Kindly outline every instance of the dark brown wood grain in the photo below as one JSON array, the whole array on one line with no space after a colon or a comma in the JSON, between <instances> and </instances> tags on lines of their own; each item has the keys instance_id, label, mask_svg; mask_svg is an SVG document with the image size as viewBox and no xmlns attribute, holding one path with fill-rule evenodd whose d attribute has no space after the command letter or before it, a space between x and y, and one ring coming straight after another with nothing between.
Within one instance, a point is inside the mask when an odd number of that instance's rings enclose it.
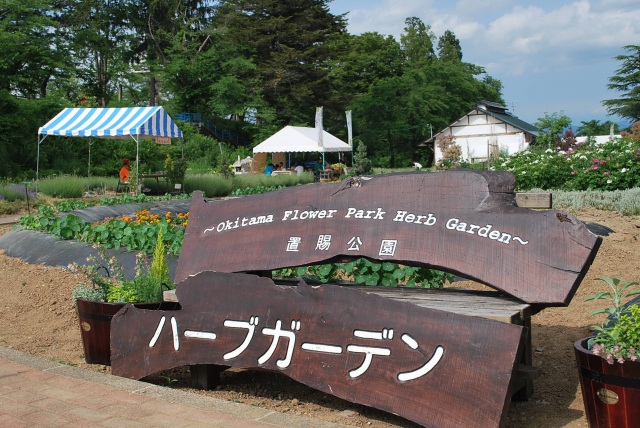
<instances>
[{"instance_id":1,"label":"dark brown wood grain","mask_svg":"<svg viewBox=\"0 0 640 428\"><path fill-rule=\"evenodd\" d=\"M628 428L637 427L640 419L640 362L627 360L623 363L617 363L609 364L605 359L589 350L587 344L588 338L575 341L574 348L577 362L577 366L586 413L590 427L606 428L604 427Z\"/></svg>"},{"instance_id":2,"label":"dark brown wood grain","mask_svg":"<svg viewBox=\"0 0 640 428\"><path fill-rule=\"evenodd\" d=\"M587 230L583 223L569 213L552 210L535 211L515 206L514 176L507 172L484 172L457 170L437 173L418 172L351 178L339 184L316 183L253 196L221 201L205 201L198 192L194 197L176 276L177 282L205 270L232 272L266 270L360 257L437 268L481 282L526 302L545 305L567 305L596 255L601 239Z\"/></svg>"},{"instance_id":3,"label":"dark brown wood grain","mask_svg":"<svg viewBox=\"0 0 640 428\"><path fill-rule=\"evenodd\" d=\"M179 285L176 293L182 309L178 311L146 311L128 305L113 318L111 334L113 374L137 379L174 366L202 364L264 369L280 372L304 384L344 399L391 412L426 426L450 427L471 426L498 427L509 400L509 390L521 348L523 328L516 325L423 307L370 293L365 290L333 285L310 286L301 281L298 286L278 286L270 279L244 274L204 272L186 279ZM420 374L415 370L437 360L430 371ZM414 378L404 379L400 373L413 373ZM332 346L332 352L317 345ZM371 358L367 367L367 351ZM163 328L158 328L164 316Z\"/></svg>"}]
</instances>

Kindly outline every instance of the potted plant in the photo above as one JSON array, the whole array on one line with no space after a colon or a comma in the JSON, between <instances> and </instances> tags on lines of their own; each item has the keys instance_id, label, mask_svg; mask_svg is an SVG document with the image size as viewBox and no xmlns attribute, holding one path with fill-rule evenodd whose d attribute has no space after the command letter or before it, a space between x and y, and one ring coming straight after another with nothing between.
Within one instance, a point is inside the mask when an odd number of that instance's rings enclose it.
<instances>
[{"instance_id":1,"label":"potted plant","mask_svg":"<svg viewBox=\"0 0 640 428\"><path fill-rule=\"evenodd\" d=\"M595 335L575 342L574 346L586 414L590 427L636 427L640 418L640 362L637 357L640 350L640 300L637 298L625 304L624 300L640 294L640 290L634 288L638 282L625 282L616 278L596 278L608 284L610 291L605 291L589 296L586 300L610 300L611 306L593 311L590 315L605 313L610 315L602 325L594 326Z\"/></svg>"},{"instance_id":2,"label":"potted plant","mask_svg":"<svg viewBox=\"0 0 640 428\"><path fill-rule=\"evenodd\" d=\"M176 304L162 301L163 290L175 288L170 276L165 254L162 229L159 230L151 266L147 267L146 258L141 252L136 257L136 271L134 279L126 281L123 267L115 257L107 258L98 247L100 258L106 260L106 264L101 264L96 256L92 255L87 258L90 264L84 265L73 264L69 266L70 270L84 276L84 281L77 284L72 293L78 316L85 355L85 361L90 364L99 364L110 365L110 323L114 315L128 303L134 303L137 307L147 309L175 309Z\"/></svg>"}]
</instances>

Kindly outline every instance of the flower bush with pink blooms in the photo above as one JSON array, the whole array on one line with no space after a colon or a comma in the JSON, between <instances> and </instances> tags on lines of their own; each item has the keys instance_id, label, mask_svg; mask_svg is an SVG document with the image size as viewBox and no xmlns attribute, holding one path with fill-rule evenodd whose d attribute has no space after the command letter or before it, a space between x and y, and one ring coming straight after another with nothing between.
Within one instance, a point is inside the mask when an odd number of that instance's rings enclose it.
<instances>
[{"instance_id":1,"label":"flower bush with pink blooms","mask_svg":"<svg viewBox=\"0 0 640 428\"><path fill-rule=\"evenodd\" d=\"M633 135L614 139L604 144L596 144L590 141L580 144L575 144L566 150L554 149L543 150L534 148L506 157L501 157L493 167L497 170L506 170L515 174L517 190L528 190L536 188L547 190L551 189L569 191L592 190L621 190L640 187L640 140Z\"/></svg>"},{"instance_id":2,"label":"flower bush with pink blooms","mask_svg":"<svg viewBox=\"0 0 640 428\"><path fill-rule=\"evenodd\" d=\"M610 315L603 325L593 326L597 334L588 341L588 347L593 353L602 357L611 365L615 362L622 363L626 361L637 361L640 350L640 306L633 301L625 305L623 299L636 295L640 295L640 290L627 291L632 287L639 284L635 282L625 282L616 278L595 278L608 284L611 291L601 292L590 296L585 300L608 300L612 301L612 306L594 311L590 315L605 313Z\"/></svg>"}]
</instances>

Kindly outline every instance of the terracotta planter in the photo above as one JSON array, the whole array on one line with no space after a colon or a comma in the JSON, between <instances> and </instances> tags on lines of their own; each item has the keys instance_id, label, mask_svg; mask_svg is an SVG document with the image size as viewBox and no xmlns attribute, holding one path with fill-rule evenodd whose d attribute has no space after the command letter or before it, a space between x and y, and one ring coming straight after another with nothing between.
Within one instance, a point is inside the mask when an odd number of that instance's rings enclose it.
<instances>
[{"instance_id":1,"label":"terracotta planter","mask_svg":"<svg viewBox=\"0 0 640 428\"><path fill-rule=\"evenodd\" d=\"M638 427L640 422L640 362L627 361L622 364L616 363L610 364L604 359L587 349L588 337L575 342L574 346L586 415L590 427L604 428L609 427L613 428Z\"/></svg>"},{"instance_id":2,"label":"terracotta planter","mask_svg":"<svg viewBox=\"0 0 640 428\"><path fill-rule=\"evenodd\" d=\"M76 306L79 322L85 356L85 361L89 364L97 364L110 365L110 333L111 321L113 317L127 303L110 303L93 301L81 299L77 299ZM156 303L138 303L134 304L135 307L143 309L162 310L174 310L178 308L180 304L173 302L160 302Z\"/></svg>"}]
</instances>

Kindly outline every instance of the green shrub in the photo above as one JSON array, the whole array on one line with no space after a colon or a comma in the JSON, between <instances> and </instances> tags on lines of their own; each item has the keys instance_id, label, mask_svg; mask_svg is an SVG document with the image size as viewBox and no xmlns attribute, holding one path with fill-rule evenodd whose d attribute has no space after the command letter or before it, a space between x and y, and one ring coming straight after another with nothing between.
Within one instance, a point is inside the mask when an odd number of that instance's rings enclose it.
<instances>
[{"instance_id":1,"label":"green shrub","mask_svg":"<svg viewBox=\"0 0 640 428\"><path fill-rule=\"evenodd\" d=\"M0 186L0 199L9 202L14 202L18 200L26 200L26 193L4 186Z\"/></svg>"},{"instance_id":2,"label":"green shrub","mask_svg":"<svg viewBox=\"0 0 640 428\"><path fill-rule=\"evenodd\" d=\"M541 150L536 146L508 157L502 156L494 165L494 169L511 171L516 178L516 190L527 190L535 187L543 189L582 190L622 190L640 186L640 142L631 138L616 138L606 143L597 145L589 142L575 145L567 150L551 149Z\"/></svg>"},{"instance_id":3,"label":"green shrub","mask_svg":"<svg viewBox=\"0 0 640 428\"><path fill-rule=\"evenodd\" d=\"M552 196L553 208L559 209L560 208L578 210L588 207L592 207L600 210L617 211L624 215L635 215L640 214L640 188L633 188L633 189L609 191L596 190L590 191L553 191Z\"/></svg>"},{"instance_id":4,"label":"green shrub","mask_svg":"<svg viewBox=\"0 0 640 428\"><path fill-rule=\"evenodd\" d=\"M89 183L86 177L74 176L68 175L70 176L60 176L42 179L38 183L38 191L48 196L60 198L82 198L88 188Z\"/></svg>"},{"instance_id":5,"label":"green shrub","mask_svg":"<svg viewBox=\"0 0 640 428\"><path fill-rule=\"evenodd\" d=\"M232 181L224 178L221 174L196 174L192 175L188 175L185 177L184 192L191 193L196 190L202 191L205 197L213 198L214 197L226 196L230 194L232 190Z\"/></svg>"}]
</instances>

